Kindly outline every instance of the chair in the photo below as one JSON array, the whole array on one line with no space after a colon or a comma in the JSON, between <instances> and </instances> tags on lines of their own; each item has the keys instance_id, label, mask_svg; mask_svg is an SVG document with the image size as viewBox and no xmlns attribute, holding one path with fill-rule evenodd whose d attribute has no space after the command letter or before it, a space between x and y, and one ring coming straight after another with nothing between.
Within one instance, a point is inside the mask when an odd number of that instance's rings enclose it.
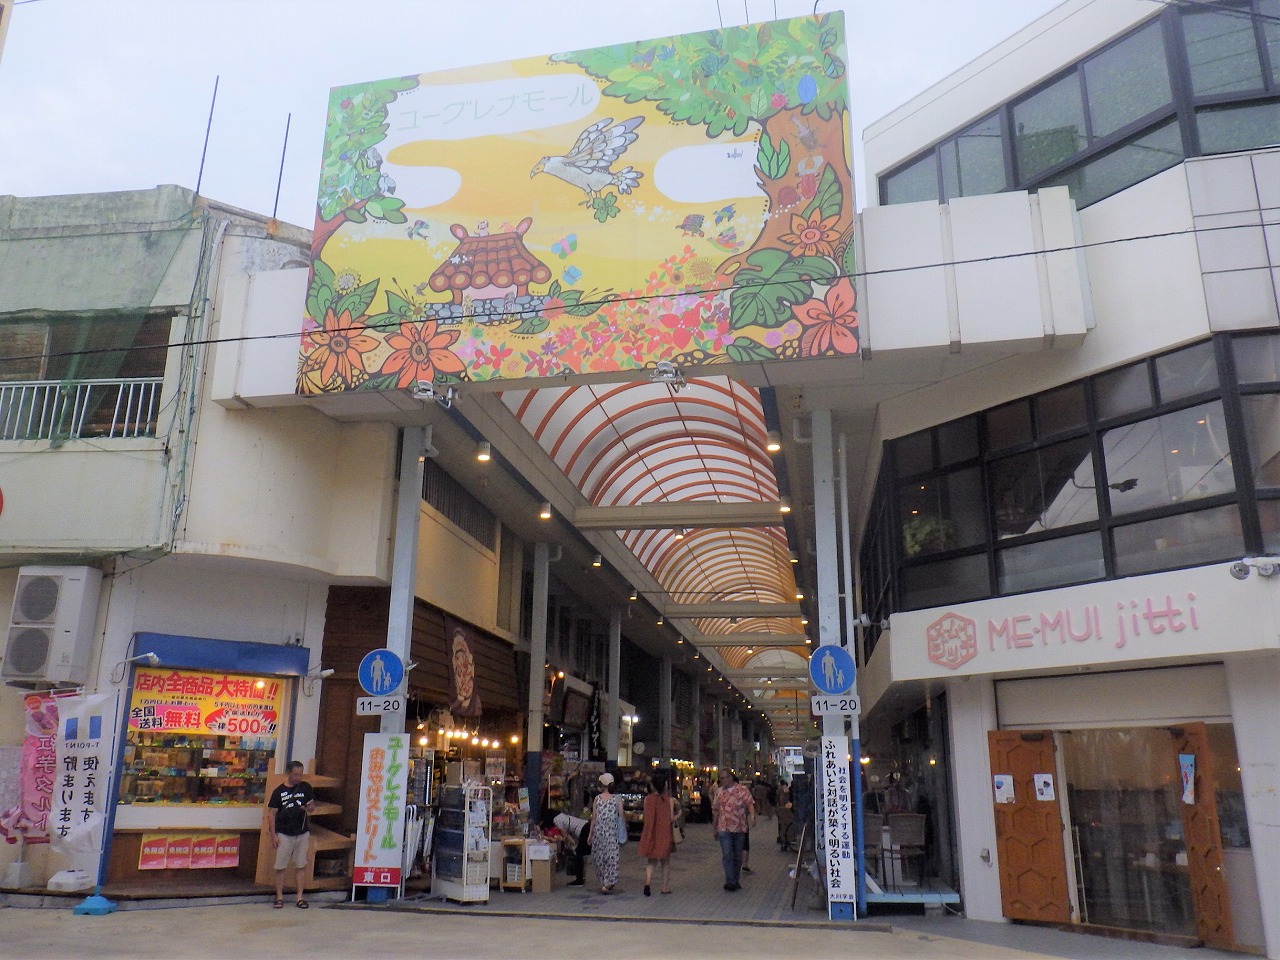
<instances>
[{"instance_id":1,"label":"chair","mask_svg":"<svg viewBox=\"0 0 1280 960\"><path fill-rule=\"evenodd\" d=\"M883 815L863 812L864 855L867 872L873 871L878 881L883 885L884 880L883 845L883 833L884 819Z\"/></svg>"},{"instance_id":2,"label":"chair","mask_svg":"<svg viewBox=\"0 0 1280 960\"><path fill-rule=\"evenodd\" d=\"M883 854L891 861L898 861L900 868L898 876L904 876L908 861L916 858L919 862L918 876L920 889L924 887L924 867L926 816L922 814L902 813L894 813L887 816L890 848Z\"/></svg>"}]
</instances>

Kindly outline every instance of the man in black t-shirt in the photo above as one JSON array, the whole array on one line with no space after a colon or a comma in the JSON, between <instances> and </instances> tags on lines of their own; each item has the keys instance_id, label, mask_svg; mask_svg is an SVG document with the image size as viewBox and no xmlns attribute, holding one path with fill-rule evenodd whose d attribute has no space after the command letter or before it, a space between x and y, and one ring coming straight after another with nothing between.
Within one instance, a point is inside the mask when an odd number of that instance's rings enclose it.
<instances>
[{"instance_id":1,"label":"man in black t-shirt","mask_svg":"<svg viewBox=\"0 0 1280 960\"><path fill-rule=\"evenodd\" d=\"M286 869L292 864L295 872L296 894L296 906L304 909L309 906L303 895L304 873L309 853L310 836L308 830L308 814L315 808L314 793L311 785L302 779L303 763L294 759L286 765L286 780L274 790L268 803L268 825L275 853L276 896L274 907L278 909L284 906L283 892Z\"/></svg>"}]
</instances>

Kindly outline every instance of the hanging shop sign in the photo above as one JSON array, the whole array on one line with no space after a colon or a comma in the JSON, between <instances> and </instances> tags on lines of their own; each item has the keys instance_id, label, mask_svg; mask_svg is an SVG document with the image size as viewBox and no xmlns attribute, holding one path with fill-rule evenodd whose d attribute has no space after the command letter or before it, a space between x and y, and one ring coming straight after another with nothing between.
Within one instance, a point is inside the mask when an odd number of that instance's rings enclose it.
<instances>
[{"instance_id":1,"label":"hanging shop sign","mask_svg":"<svg viewBox=\"0 0 1280 960\"><path fill-rule=\"evenodd\" d=\"M114 694L93 694L60 698L58 704L59 719L56 746L56 777L49 829L52 850L68 858L70 867L96 876L102 850L113 746L110 736L111 718L118 715L118 696Z\"/></svg>"},{"instance_id":2,"label":"hanging shop sign","mask_svg":"<svg viewBox=\"0 0 1280 960\"><path fill-rule=\"evenodd\" d=\"M214 671L155 668L139 668L136 673L130 703L128 723L130 729L160 733L269 737L276 735L282 708L284 683L276 677L258 677Z\"/></svg>"},{"instance_id":3,"label":"hanging shop sign","mask_svg":"<svg viewBox=\"0 0 1280 960\"><path fill-rule=\"evenodd\" d=\"M473 718L480 717L482 712L481 699L477 688L474 651L475 637L469 627L446 616L445 621L445 631L448 642L447 652L449 657L450 701L449 711L454 717Z\"/></svg>"},{"instance_id":4,"label":"hanging shop sign","mask_svg":"<svg viewBox=\"0 0 1280 960\"><path fill-rule=\"evenodd\" d=\"M401 812L406 796L409 761L407 735L392 733L368 733L364 738L360 801L357 824L353 886L397 887L401 884L403 832Z\"/></svg>"},{"instance_id":5,"label":"hanging shop sign","mask_svg":"<svg viewBox=\"0 0 1280 960\"><path fill-rule=\"evenodd\" d=\"M298 392L308 394L520 381L580 375L648 372L656 364L773 364L774 376L792 360L860 355L854 286L854 200L847 132L849 114L844 19L833 12L334 88L330 96L297 379Z\"/></svg>"},{"instance_id":6,"label":"hanging shop sign","mask_svg":"<svg viewBox=\"0 0 1280 960\"><path fill-rule=\"evenodd\" d=\"M857 864L853 823L852 787L850 769L850 742L847 736L825 736L821 738L822 796L820 833L826 856L828 903L855 902L857 889Z\"/></svg>"}]
</instances>

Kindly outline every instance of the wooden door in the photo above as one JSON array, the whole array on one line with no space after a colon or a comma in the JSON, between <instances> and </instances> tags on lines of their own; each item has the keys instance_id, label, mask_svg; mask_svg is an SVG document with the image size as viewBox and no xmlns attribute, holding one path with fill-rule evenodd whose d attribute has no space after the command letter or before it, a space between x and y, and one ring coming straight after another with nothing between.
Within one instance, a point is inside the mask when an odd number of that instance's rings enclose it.
<instances>
[{"instance_id":1,"label":"wooden door","mask_svg":"<svg viewBox=\"0 0 1280 960\"><path fill-rule=\"evenodd\" d=\"M1013 802L997 802L993 783L993 807L995 816L1003 914L1011 919L1064 923L1071 922L1071 912L1063 826L1057 795L1059 788L1053 733L1046 731L991 731L988 735L992 776L1012 777ZM1053 799L1036 797L1035 774L1050 775L1054 784Z\"/></svg>"},{"instance_id":2,"label":"wooden door","mask_svg":"<svg viewBox=\"0 0 1280 960\"><path fill-rule=\"evenodd\" d=\"M1197 934L1208 945L1226 950L1235 950L1233 925L1226 879L1217 805L1217 781L1205 723L1191 722L1170 729L1177 754L1188 754L1195 757L1194 804L1180 803Z\"/></svg>"}]
</instances>

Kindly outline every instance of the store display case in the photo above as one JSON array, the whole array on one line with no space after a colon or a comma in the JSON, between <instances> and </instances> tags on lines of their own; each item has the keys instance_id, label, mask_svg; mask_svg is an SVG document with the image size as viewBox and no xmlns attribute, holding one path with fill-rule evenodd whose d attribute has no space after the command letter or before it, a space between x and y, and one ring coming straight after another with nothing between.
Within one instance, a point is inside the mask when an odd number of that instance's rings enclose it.
<instances>
[{"instance_id":1,"label":"store display case","mask_svg":"<svg viewBox=\"0 0 1280 960\"><path fill-rule=\"evenodd\" d=\"M435 829L435 851L432 861L432 892L435 896L460 902L486 902L489 896L490 862L490 835L492 792L488 787L472 786L445 786L441 793L441 801Z\"/></svg>"},{"instance_id":2,"label":"store display case","mask_svg":"<svg viewBox=\"0 0 1280 960\"><path fill-rule=\"evenodd\" d=\"M275 739L232 736L202 736L168 733L150 733L130 731L124 750L118 797L120 804L136 803L257 805L265 802L267 775L275 754Z\"/></svg>"}]
</instances>

